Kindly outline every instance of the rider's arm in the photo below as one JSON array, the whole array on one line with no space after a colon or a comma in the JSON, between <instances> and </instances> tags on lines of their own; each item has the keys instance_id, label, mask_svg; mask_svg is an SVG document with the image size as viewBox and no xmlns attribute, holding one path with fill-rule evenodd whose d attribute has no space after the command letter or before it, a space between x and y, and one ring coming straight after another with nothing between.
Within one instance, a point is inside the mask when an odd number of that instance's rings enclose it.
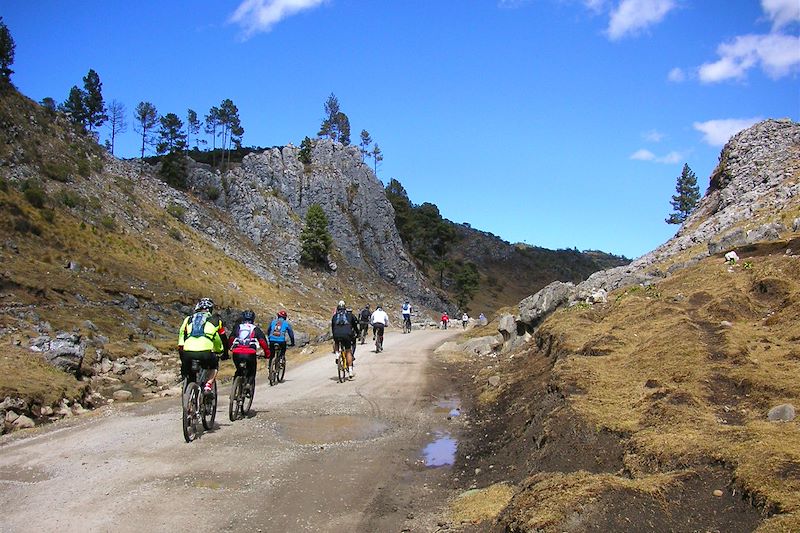
<instances>
[{"instance_id":1,"label":"rider's arm","mask_svg":"<svg viewBox=\"0 0 800 533\"><path fill-rule=\"evenodd\" d=\"M291 346L295 346L295 339L293 329L291 325L287 321L287 332L289 336L291 342Z\"/></svg>"},{"instance_id":2,"label":"rider's arm","mask_svg":"<svg viewBox=\"0 0 800 533\"><path fill-rule=\"evenodd\" d=\"M187 324L190 318L187 316L182 323L179 329L178 336L177 346L179 352L183 350L183 347L185 342L186 330Z\"/></svg>"}]
</instances>

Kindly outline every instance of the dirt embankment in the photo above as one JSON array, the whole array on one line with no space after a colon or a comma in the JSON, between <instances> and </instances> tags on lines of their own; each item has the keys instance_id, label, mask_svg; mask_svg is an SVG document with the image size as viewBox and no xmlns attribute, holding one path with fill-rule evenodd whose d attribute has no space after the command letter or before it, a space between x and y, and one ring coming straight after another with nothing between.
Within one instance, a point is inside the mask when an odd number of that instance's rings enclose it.
<instances>
[{"instance_id":1,"label":"dirt embankment","mask_svg":"<svg viewBox=\"0 0 800 533\"><path fill-rule=\"evenodd\" d=\"M461 527L469 531L791 531L800 527L797 503L800 499L800 434L797 421L777 423L766 420L769 409L784 402L800 406L800 356L797 349L800 332L800 260L791 250L800 249L795 241L753 247L740 251L741 261L731 267L715 256L648 289L638 287L610 294L609 304L563 309L545 321L524 351L459 362L465 392L477 384L480 392L470 399L471 420L455 464L454 484L461 489L505 486L514 489L505 498L504 510L491 519L466 521Z\"/></svg>"}]
</instances>

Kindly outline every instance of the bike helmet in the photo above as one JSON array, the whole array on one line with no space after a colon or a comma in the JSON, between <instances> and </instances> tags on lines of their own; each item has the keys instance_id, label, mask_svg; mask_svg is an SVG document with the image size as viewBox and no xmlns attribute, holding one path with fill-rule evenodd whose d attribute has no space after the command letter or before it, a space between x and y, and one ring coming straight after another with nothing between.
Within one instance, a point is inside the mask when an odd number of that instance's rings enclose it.
<instances>
[{"instance_id":1,"label":"bike helmet","mask_svg":"<svg viewBox=\"0 0 800 533\"><path fill-rule=\"evenodd\" d=\"M341 300L338 302L337 309L345 309L345 302L342 300Z\"/></svg>"},{"instance_id":2,"label":"bike helmet","mask_svg":"<svg viewBox=\"0 0 800 533\"><path fill-rule=\"evenodd\" d=\"M277 314L278 317L285 319L288 317L287 312L284 310L280 310Z\"/></svg>"},{"instance_id":3,"label":"bike helmet","mask_svg":"<svg viewBox=\"0 0 800 533\"><path fill-rule=\"evenodd\" d=\"M253 310L246 310L242 312L241 319L242 322L253 323L255 322L256 316Z\"/></svg>"},{"instance_id":4,"label":"bike helmet","mask_svg":"<svg viewBox=\"0 0 800 533\"><path fill-rule=\"evenodd\" d=\"M195 312L204 311L209 311L209 312L213 311L214 303L211 298L204 297L199 300L195 307Z\"/></svg>"}]
</instances>

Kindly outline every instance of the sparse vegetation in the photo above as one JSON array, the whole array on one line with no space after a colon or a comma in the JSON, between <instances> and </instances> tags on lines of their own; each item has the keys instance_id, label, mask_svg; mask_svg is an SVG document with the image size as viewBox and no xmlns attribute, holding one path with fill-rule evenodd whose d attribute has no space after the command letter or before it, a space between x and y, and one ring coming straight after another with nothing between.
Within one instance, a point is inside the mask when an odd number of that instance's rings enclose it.
<instances>
[{"instance_id":1,"label":"sparse vegetation","mask_svg":"<svg viewBox=\"0 0 800 533\"><path fill-rule=\"evenodd\" d=\"M166 209L167 213L174 218L179 221L184 222L185 212L186 212L185 208L177 204L170 204Z\"/></svg>"}]
</instances>

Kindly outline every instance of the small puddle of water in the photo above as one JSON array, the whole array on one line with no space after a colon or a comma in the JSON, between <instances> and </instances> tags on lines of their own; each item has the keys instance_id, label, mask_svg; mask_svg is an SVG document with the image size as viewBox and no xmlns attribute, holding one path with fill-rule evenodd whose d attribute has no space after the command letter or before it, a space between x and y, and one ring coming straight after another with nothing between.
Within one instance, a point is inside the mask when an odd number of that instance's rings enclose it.
<instances>
[{"instance_id":1,"label":"small puddle of water","mask_svg":"<svg viewBox=\"0 0 800 533\"><path fill-rule=\"evenodd\" d=\"M432 467L449 466L454 464L458 443L457 439L453 438L449 433L436 433L436 438L430 443L423 448L422 453L427 467Z\"/></svg>"},{"instance_id":2,"label":"small puddle of water","mask_svg":"<svg viewBox=\"0 0 800 533\"><path fill-rule=\"evenodd\" d=\"M296 443L305 445L352 441L368 440L379 436L389 429L388 423L380 420L347 415L326 415L314 417L301 417L283 420L279 422L279 433L284 437Z\"/></svg>"},{"instance_id":3,"label":"small puddle of water","mask_svg":"<svg viewBox=\"0 0 800 533\"><path fill-rule=\"evenodd\" d=\"M461 413L461 399L456 397L457 398L448 398L437 401L434 408L434 413L439 414L444 414L450 417L458 417Z\"/></svg>"}]
</instances>

